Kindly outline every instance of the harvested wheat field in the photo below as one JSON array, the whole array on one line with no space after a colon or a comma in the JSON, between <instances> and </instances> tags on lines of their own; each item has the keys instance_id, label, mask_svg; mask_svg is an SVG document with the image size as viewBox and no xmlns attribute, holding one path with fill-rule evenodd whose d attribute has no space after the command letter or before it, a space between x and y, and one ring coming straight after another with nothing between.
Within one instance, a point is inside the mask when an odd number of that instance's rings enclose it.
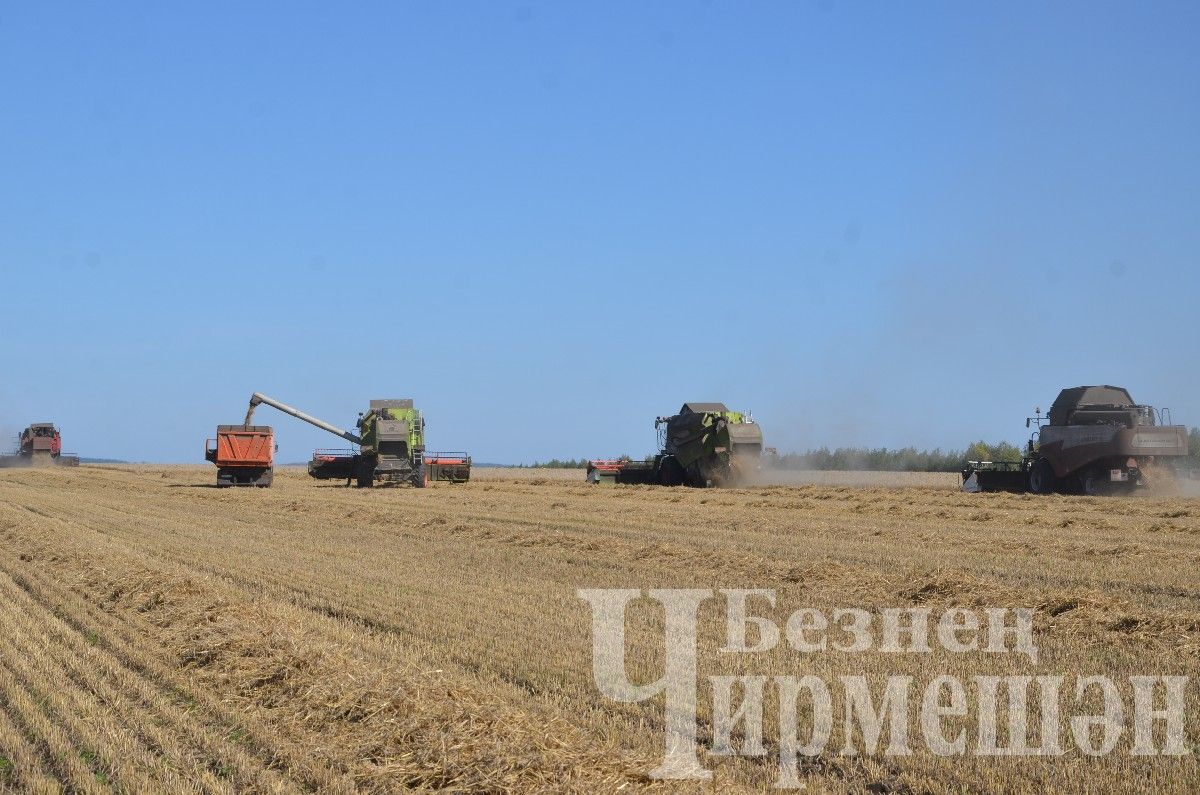
<instances>
[{"instance_id":1,"label":"harvested wheat field","mask_svg":"<svg viewBox=\"0 0 1200 795\"><path fill-rule=\"evenodd\" d=\"M1099 674L1116 681L1130 719L1129 675L1188 676L1200 659L1200 500L968 495L937 486L787 485L724 491L588 486L578 478L492 472L465 486L360 490L310 480L301 470L281 470L270 490L211 489L211 467L82 467L77 470L0 471L0 786L15 791L144 792L630 791L635 789L753 791L771 788L779 776L777 698L765 696L763 756L700 757L712 780L664 782L646 778L664 754L664 699L621 704L604 697L592 678L592 609L576 593L581 588L774 588L778 605L755 607L781 626L795 608L880 608L1031 607L1038 655L973 653L800 653L783 642L772 651L725 654L724 602L714 597L700 608L699 675L815 675L835 684L843 674L878 683L890 676L1065 676L1062 753L1049 756L936 755L915 741L910 755L876 753L844 755L841 716L825 751L799 760L797 778L813 792L1195 792L1199 787L1195 683L1188 681L1184 754L1134 756L1128 729L1105 756L1085 757L1068 729L1077 677ZM642 604L627 615L627 667L635 683L660 677L664 656L662 612ZM701 747L713 744L711 689L702 683L696 705ZM978 744L973 720L962 719L969 748ZM1155 745L1164 748L1164 721L1157 721Z\"/></svg>"}]
</instances>

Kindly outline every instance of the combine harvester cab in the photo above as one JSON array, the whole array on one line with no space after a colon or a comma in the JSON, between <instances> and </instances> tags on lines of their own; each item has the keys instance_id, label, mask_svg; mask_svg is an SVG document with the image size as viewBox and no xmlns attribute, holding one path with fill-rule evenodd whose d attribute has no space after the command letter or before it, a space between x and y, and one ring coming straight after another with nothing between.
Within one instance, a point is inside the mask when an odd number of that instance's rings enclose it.
<instances>
[{"instance_id":1,"label":"combine harvester cab","mask_svg":"<svg viewBox=\"0 0 1200 795\"><path fill-rule=\"evenodd\" d=\"M55 426L51 423L34 423L24 429L20 437L20 455L24 456L36 463L52 463L52 460L60 457L62 448L61 435Z\"/></svg>"},{"instance_id":2,"label":"combine harvester cab","mask_svg":"<svg viewBox=\"0 0 1200 795\"><path fill-rule=\"evenodd\" d=\"M425 486L427 481L424 465L424 441L425 421L410 399L372 399L367 414L361 415L358 422L361 440L361 469L358 476L359 486L370 486L377 481L385 483L408 483L419 488Z\"/></svg>"},{"instance_id":3,"label":"combine harvester cab","mask_svg":"<svg viewBox=\"0 0 1200 795\"><path fill-rule=\"evenodd\" d=\"M963 472L964 491L1027 491L1039 494L1065 492L1092 495L1128 493L1149 484L1148 469L1156 465L1170 468L1189 454L1187 427L1172 424L1169 410L1136 403L1125 388L1103 385L1063 389L1045 417L1038 409L1025 423L1036 428L1020 464L994 464L974 461Z\"/></svg>"},{"instance_id":4,"label":"combine harvester cab","mask_svg":"<svg viewBox=\"0 0 1200 795\"><path fill-rule=\"evenodd\" d=\"M218 425L215 439L205 440L205 459L217 465L217 485L221 487L238 486L269 487L273 480L273 460L276 447L272 428L268 426L234 425Z\"/></svg>"},{"instance_id":5,"label":"combine harvester cab","mask_svg":"<svg viewBox=\"0 0 1200 795\"><path fill-rule=\"evenodd\" d=\"M730 411L723 403L685 403L678 414L657 418L655 422L661 452L650 460L597 460L589 462L587 476L589 482L607 484L655 484L669 486L687 485L692 487L735 486L751 480L761 466L763 439L761 429L748 413Z\"/></svg>"}]
</instances>

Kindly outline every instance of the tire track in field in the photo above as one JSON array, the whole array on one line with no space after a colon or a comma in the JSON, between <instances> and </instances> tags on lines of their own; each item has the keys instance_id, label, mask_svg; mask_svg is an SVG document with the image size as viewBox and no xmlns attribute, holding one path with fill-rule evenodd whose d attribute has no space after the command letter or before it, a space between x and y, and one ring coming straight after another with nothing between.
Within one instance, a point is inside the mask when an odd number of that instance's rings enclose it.
<instances>
[{"instance_id":1,"label":"tire track in field","mask_svg":"<svg viewBox=\"0 0 1200 795\"><path fill-rule=\"evenodd\" d=\"M87 591L65 590L54 578L32 574L14 579L36 600L51 610L80 633L94 632L99 646L109 652L133 676L145 699L161 698L165 704L185 704L187 708L178 710L175 719L179 731L190 735L192 742L212 755L219 762L241 776L254 791L282 792L315 789L327 792L349 792L354 789L337 772L315 764L311 758L273 742L278 733L253 716L238 712L225 704L218 693L194 686L175 669L165 664L151 649L155 648L150 637L90 602ZM298 779L294 782L280 776L281 769ZM236 744L230 741L231 736L240 738Z\"/></svg>"},{"instance_id":2,"label":"tire track in field","mask_svg":"<svg viewBox=\"0 0 1200 795\"><path fill-rule=\"evenodd\" d=\"M8 791L10 787L15 791L25 791L50 795L61 792L61 785L51 774L42 755L30 740L14 722L4 708L0 707L0 750L11 767L0 773L0 791Z\"/></svg>"},{"instance_id":3,"label":"tire track in field","mask_svg":"<svg viewBox=\"0 0 1200 795\"><path fill-rule=\"evenodd\" d=\"M403 636L410 634L404 628L385 621L376 620L334 600L325 600L295 587L293 582L281 577L243 576L231 570L213 567L201 561L182 561L173 556L153 555L190 571L208 571L219 578L240 586L240 590L282 598L315 614L352 621L358 625L380 630L390 635ZM536 695L544 691L539 682L522 675L507 672L502 667L485 666L488 674L522 692ZM471 673L481 673L485 669L468 658L449 651L451 657L460 662L458 668ZM438 640L418 633L410 635L427 643ZM320 591L314 582L314 591Z\"/></svg>"},{"instance_id":4,"label":"tire track in field","mask_svg":"<svg viewBox=\"0 0 1200 795\"><path fill-rule=\"evenodd\" d=\"M74 714L91 716L89 720L102 734L103 741L94 737L79 739L95 748L111 746L116 740L125 744L111 764L123 766L113 772L126 788L141 790L159 783L168 785L174 791L231 792L231 784L216 777L204 761L203 748L189 742L187 732L181 732L154 700L144 698L136 680L106 652L59 619L43 612L38 621L32 618L41 606L7 577L0 580L0 589L15 604L22 608L16 615L26 619L20 628L26 633L26 657L36 664L25 681L54 681L60 686L68 681L76 686L65 690L70 696L69 713L65 725ZM180 778L179 769L190 769L188 778ZM144 777L144 770L154 771L154 779ZM135 769L127 765L131 760L139 763Z\"/></svg>"},{"instance_id":5,"label":"tire track in field","mask_svg":"<svg viewBox=\"0 0 1200 795\"><path fill-rule=\"evenodd\" d=\"M451 734L434 736L432 745L423 745L419 748L414 748L413 752L403 751L395 758L388 757L384 758L377 769L372 769L372 758L361 758L366 763L365 767L360 765L354 775L372 779L366 783L368 789L378 789L379 785L373 780L377 777L388 775L389 771L396 777L392 781L392 785L411 779L415 782L425 782L436 787L449 787L454 788L457 774L451 771L444 773L446 783L440 784L436 783L443 780L435 776L430 778L430 773L412 771L401 761L414 757L420 757L422 749L431 748L437 753L436 749L438 745L437 737L442 736L443 742L453 743L463 741L462 737L457 737L451 730ZM476 721L482 722L482 725L493 724L500 728L511 722L516 728L519 737L529 734L529 729L538 724L522 725L526 718L518 706L516 710L511 710L508 706L498 707L504 711L497 713L489 712L493 707L485 706L484 711L473 713L472 717L468 718L469 723L463 726L470 733L466 742L470 742L469 736L475 734L479 729ZM54 576L65 580L69 579L74 582L76 590L82 587L84 592L94 593L101 592L107 587L104 582L108 581L101 572L97 572L98 579L92 578L92 573L87 570L77 573L75 568L76 564L70 560L70 551L66 556L53 552L53 548L47 548L43 553L58 558L60 565L54 569ZM466 688L450 683L448 692L442 691L437 695L438 685L432 685L436 699L441 702L448 694L452 703L462 703L461 698L466 697L466 704L472 704L475 695L469 690L470 684ZM137 573L125 573L132 581L116 579L116 587L132 587L132 593L144 594L136 598L141 599L146 596L154 599L154 593L149 593L141 590L144 578L143 574ZM557 734L545 736L550 742L549 746L534 746L540 748L544 747L550 749L550 754L572 753L568 751L571 747L584 749L583 745L568 745L557 739ZM293 734L298 728L294 723L288 727L277 727L283 730L284 735L288 736L289 728L293 733L289 739L302 743L302 747L310 749L315 748L314 743L320 743L319 737L313 736L298 737ZM599 772L594 775L611 777L615 776L625 777L624 767L607 767L616 764L615 758L609 757L603 757L607 760L604 767L597 767ZM575 772L570 769L563 769L563 781L575 782L577 777L586 782L593 773L589 773L589 767L585 766ZM162 575L164 580L164 587L169 587L169 582L175 576L158 569L145 571L145 575ZM328 633L330 629L336 629L335 624L323 622L313 625L322 627L322 632ZM324 791L337 791L337 780L330 785L318 788ZM492 704L496 695L487 692L486 699L479 704ZM560 761L552 757L546 761L557 770ZM539 776L540 766L535 766L529 768L531 776ZM522 759L530 752L527 748L518 755L511 759ZM234 604L240 604L239 593L232 592ZM376 705L385 704L372 700L378 697L372 697L371 710L376 709ZM354 676L358 676L362 681L362 671L354 668ZM167 602L171 604L178 604L179 600L168 598ZM541 738L531 735L529 739L541 743ZM330 636L331 642L338 642L336 633ZM328 761L333 764L338 764L338 757ZM594 752L599 756L608 752L602 750ZM397 727L401 734L396 736L403 736L405 729ZM144 584L152 588L150 580L145 580ZM370 669L366 669L368 681L371 677ZM140 564L134 563L132 569L138 569ZM125 605L137 605L136 601ZM540 761L535 761L534 765L541 765ZM467 728L474 723L476 728ZM419 683L413 682L413 685L420 687ZM573 737L577 735L569 734L564 736ZM550 724L557 725L557 719ZM352 789L354 782L348 782ZM504 701L494 701L498 705ZM407 688L402 687L398 693ZM241 616L240 612L233 617ZM432 671L433 674L441 671ZM537 753L546 753L544 750ZM397 761L388 761L394 758ZM612 782L612 777L607 779ZM319 706L317 703L311 706ZM412 730L411 726L406 730ZM442 753L446 753L444 747ZM549 779L541 779L545 782ZM578 789L577 786L570 789ZM290 613L288 619L290 623ZM203 597L207 599L212 597Z\"/></svg>"},{"instance_id":6,"label":"tire track in field","mask_svg":"<svg viewBox=\"0 0 1200 795\"><path fill-rule=\"evenodd\" d=\"M305 788L334 793L354 791L355 787L345 768L323 765L311 756L274 742L279 732L254 719L232 711L206 691L197 689L145 650L148 637L117 619L116 613L96 609L89 601L94 597L75 576L76 588L67 589L53 576L41 576L33 566L23 571L12 570L11 563L6 571L34 598L81 634L96 636L97 642L116 653L121 662L145 676L145 681L161 688L178 700L204 704L212 715L217 716L225 734L240 737L240 744L256 754L260 780L265 775L268 780L258 782L261 790L280 791L295 790L295 784L288 784L269 768L286 768ZM62 558L58 551L39 542L30 543L8 522L6 529L0 529L10 549L19 547L34 552L23 557L44 559L52 564ZM109 554L119 558L137 558L136 552L110 548ZM49 515L47 519L66 526L72 525L72 519ZM209 737L206 744L211 748L218 746L225 738ZM126 548L128 541L116 535L108 541ZM74 531L97 532L92 526L81 524ZM225 748L218 755L227 757L231 749ZM5 570L2 557L0 570ZM241 754L243 760L251 758Z\"/></svg>"},{"instance_id":7,"label":"tire track in field","mask_svg":"<svg viewBox=\"0 0 1200 795\"><path fill-rule=\"evenodd\" d=\"M391 528L391 533L420 541L439 541L448 535L466 536L477 542L496 542L514 548L564 548L592 556L602 554L634 567L656 561L659 573L666 567L678 569L681 560L690 571L718 570L722 578L734 573L775 583L793 584L813 579L849 583L861 591L863 584L879 578L878 563L841 552L832 576L826 561L807 566L746 551L730 556L730 543L696 545L694 538L678 544L659 533L649 531L661 523L624 528L619 532L600 533L592 518L554 517L554 524L509 512L516 509L490 497L464 511L449 512L454 518L467 520L448 527L423 530L418 527ZM309 580L302 569L281 574L255 566L256 572L239 576L240 584L263 592L268 587L290 594L290 600L328 615L355 619L365 624L380 624L380 620L361 610L341 606L339 595L331 594L320 580ZM244 534L224 532L218 536L237 560L255 560L272 547L272 530L255 529ZM204 555L203 539L184 533L178 541L168 541L155 556L195 568ZM365 518L378 532L387 533L390 517L380 513L377 499L365 505L339 493L337 512L348 507L351 514L367 513ZM854 501L855 505L886 503L890 495L852 489L812 490L830 501ZM256 512L266 515L269 525L287 526L298 519L287 511L297 509L295 500L285 504L256 501ZM976 563L970 575L985 592L1012 579L996 569ZM1144 586L1128 581L1125 590L1194 601L1196 594L1175 586ZM1051 587L1077 588L1081 579L1063 575L1074 570L1068 566L1031 589L1023 586L1023 592L1036 595ZM956 547L994 548L994 542L970 537L955 539ZM1086 501L1078 505L1067 499L1054 501L1069 511L1091 511L1098 507ZM162 523L181 524L173 511L150 511ZM146 520L127 509L112 507L110 512L138 523ZM878 598L895 597L897 588L875 588ZM343 565L353 564L353 553L331 551L336 559L345 558ZM254 527L242 517L221 516L219 520ZM513 491L532 500L539 490L519 487ZM636 497L659 498L673 504L676 497L639 493ZM110 535L125 542L130 533L114 528ZM639 532L659 537L650 542L634 540ZM204 568L220 577L221 567L207 564ZM764 541L763 533L753 532L750 537L757 544ZM620 502L628 502L633 495L618 495ZM514 529L505 532L493 528L506 526ZM721 557L719 568L712 563L715 557ZM1081 600L1088 601L1089 594L1080 593ZM543 502L556 495L541 496ZM958 495L945 495L943 502Z\"/></svg>"},{"instance_id":8,"label":"tire track in field","mask_svg":"<svg viewBox=\"0 0 1200 795\"><path fill-rule=\"evenodd\" d=\"M136 740L113 719L112 707L104 703L93 694L70 687L71 680L60 665L26 654L5 659L2 664L17 685L33 698L49 719L65 733L71 745L93 772L97 782L107 785L114 780L133 791L146 791L154 786L146 769L155 767L153 755L147 747ZM0 621L0 628L11 632L14 628L9 621ZM171 782L180 787L180 791L194 791L172 777Z\"/></svg>"},{"instance_id":9,"label":"tire track in field","mask_svg":"<svg viewBox=\"0 0 1200 795\"><path fill-rule=\"evenodd\" d=\"M878 567L860 561L836 566L832 572L824 561L803 568L766 557L744 554L732 560L721 556L719 567L714 561L720 550L660 541L648 543L585 535L579 527L566 521L550 527L545 520L532 520L513 515L497 516L493 505L487 514L480 515L484 528L461 523L446 528L426 525L394 529L389 535L412 539L416 543L445 540L447 536L467 537L474 541L532 550L528 553L536 557L538 549L559 548L620 559L634 568L651 564L661 573L664 566L714 572L725 578L732 573L786 583L818 583L870 591L875 599L894 601L911 590L881 576ZM256 593L284 595L291 603L319 614L356 621L363 626L433 642L445 639L418 633L345 600L340 590L330 590L327 582L307 577L303 570L281 573L253 565L271 545L270 533L259 533L237 546L245 552L232 555L235 559L252 563L235 568L203 561L203 546L175 548L155 555L187 567L206 571ZM958 578L956 594L990 593L1004 584L981 571L973 578ZM1005 597L1036 604L1047 600L1046 588L1006 589ZM1066 597L1054 593L1052 600L1055 605L1071 602L1086 604L1095 600L1090 593L1073 593ZM930 570L919 577L941 587L939 577ZM505 679L526 690L525 680L509 676ZM1152 623L1158 616L1145 614ZM516 530L496 530L506 525ZM626 530L621 536L628 537L633 531ZM384 517L370 516L376 523Z\"/></svg>"},{"instance_id":10,"label":"tire track in field","mask_svg":"<svg viewBox=\"0 0 1200 795\"><path fill-rule=\"evenodd\" d=\"M65 731L50 720L43 705L33 700L28 692L21 687L19 680L9 667L6 659L0 659L0 705L12 718L22 735L28 738L39 749L42 760L53 770L55 776L72 790L83 792L109 792L110 788L96 779L95 771L85 764Z\"/></svg>"}]
</instances>

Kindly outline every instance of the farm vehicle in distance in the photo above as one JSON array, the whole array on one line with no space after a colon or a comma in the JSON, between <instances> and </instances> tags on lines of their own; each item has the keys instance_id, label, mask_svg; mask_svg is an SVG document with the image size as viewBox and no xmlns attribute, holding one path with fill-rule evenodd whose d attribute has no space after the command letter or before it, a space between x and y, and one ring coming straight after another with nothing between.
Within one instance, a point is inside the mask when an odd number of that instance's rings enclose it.
<instances>
[{"instance_id":1,"label":"farm vehicle in distance","mask_svg":"<svg viewBox=\"0 0 1200 795\"><path fill-rule=\"evenodd\" d=\"M722 403L694 403L684 404L676 415L658 417L655 422L660 451L652 458L644 460L593 460L588 463L587 480L592 483L615 484L650 484L693 487L734 486L744 483L758 471L763 449L762 431L749 413L731 411Z\"/></svg>"},{"instance_id":2,"label":"farm vehicle in distance","mask_svg":"<svg viewBox=\"0 0 1200 795\"><path fill-rule=\"evenodd\" d=\"M1003 491L1042 494L1061 492L1093 495L1130 493L1149 484L1152 470L1170 469L1189 454L1187 428L1172 424L1170 410L1135 403L1126 389L1107 385L1076 387L1062 390L1046 416L1039 409L1026 420L1026 427L1036 427L1020 462L970 461L962 473L963 490L973 492Z\"/></svg>"},{"instance_id":3,"label":"farm vehicle in distance","mask_svg":"<svg viewBox=\"0 0 1200 795\"><path fill-rule=\"evenodd\" d=\"M0 467L78 466L80 462L79 456L63 454L61 433L53 423L33 423L25 428L18 437L18 448L15 454L0 456Z\"/></svg>"}]
</instances>

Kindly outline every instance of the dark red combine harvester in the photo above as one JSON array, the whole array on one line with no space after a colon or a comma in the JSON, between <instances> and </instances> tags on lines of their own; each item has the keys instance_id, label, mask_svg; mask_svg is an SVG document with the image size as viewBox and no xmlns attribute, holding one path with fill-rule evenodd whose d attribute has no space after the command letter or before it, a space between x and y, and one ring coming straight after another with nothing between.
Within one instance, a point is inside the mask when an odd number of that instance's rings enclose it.
<instances>
[{"instance_id":1,"label":"dark red combine harvester","mask_svg":"<svg viewBox=\"0 0 1200 795\"><path fill-rule=\"evenodd\" d=\"M19 454L33 458L43 457L58 458L61 454L61 434L52 423L36 423L27 427L20 436Z\"/></svg>"},{"instance_id":2,"label":"dark red combine harvester","mask_svg":"<svg viewBox=\"0 0 1200 795\"><path fill-rule=\"evenodd\" d=\"M62 454L62 445L61 432L51 423L34 423L25 428L18 437L18 454L0 457L0 466L79 466L79 456Z\"/></svg>"}]
</instances>

